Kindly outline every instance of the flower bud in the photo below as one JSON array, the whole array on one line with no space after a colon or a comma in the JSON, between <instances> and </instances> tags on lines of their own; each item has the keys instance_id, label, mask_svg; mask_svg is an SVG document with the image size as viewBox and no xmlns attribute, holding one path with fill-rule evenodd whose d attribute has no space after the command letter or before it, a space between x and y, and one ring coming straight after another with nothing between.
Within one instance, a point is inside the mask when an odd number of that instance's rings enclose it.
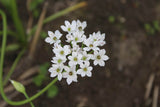
<instances>
[{"instance_id":1,"label":"flower bud","mask_svg":"<svg viewBox=\"0 0 160 107\"><path fill-rule=\"evenodd\" d=\"M24 85L19 82L12 80L10 80L15 89L19 92L24 93L25 93L25 87L23 86Z\"/></svg>"}]
</instances>

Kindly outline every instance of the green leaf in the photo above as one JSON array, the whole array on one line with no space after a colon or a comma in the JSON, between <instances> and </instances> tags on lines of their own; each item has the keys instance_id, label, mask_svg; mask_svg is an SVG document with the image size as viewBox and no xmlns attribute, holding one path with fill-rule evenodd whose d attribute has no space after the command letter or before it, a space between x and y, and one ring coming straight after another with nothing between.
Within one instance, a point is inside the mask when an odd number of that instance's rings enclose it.
<instances>
[{"instance_id":1,"label":"green leaf","mask_svg":"<svg viewBox=\"0 0 160 107\"><path fill-rule=\"evenodd\" d=\"M36 86L41 86L43 82L44 78L45 80L45 75L38 75L33 78L33 82L34 82Z\"/></svg>"},{"instance_id":2,"label":"green leaf","mask_svg":"<svg viewBox=\"0 0 160 107\"><path fill-rule=\"evenodd\" d=\"M47 97L51 98L55 97L58 93L58 87L54 85L53 85L48 89L47 93Z\"/></svg>"}]
</instances>

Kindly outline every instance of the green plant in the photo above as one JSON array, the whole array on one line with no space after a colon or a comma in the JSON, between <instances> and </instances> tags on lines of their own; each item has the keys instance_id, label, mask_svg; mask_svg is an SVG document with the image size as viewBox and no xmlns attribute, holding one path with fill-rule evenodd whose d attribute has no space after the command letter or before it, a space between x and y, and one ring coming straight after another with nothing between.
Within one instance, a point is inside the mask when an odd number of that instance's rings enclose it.
<instances>
[{"instance_id":1,"label":"green plant","mask_svg":"<svg viewBox=\"0 0 160 107\"><path fill-rule=\"evenodd\" d=\"M43 85L44 81L49 80L49 77L47 76L49 65L48 61L47 63L45 63L39 66L41 67L39 67L40 71L39 74L34 77L33 79L33 83L37 86L39 87ZM47 91L47 97L51 98L57 95L58 91L58 87L56 85L52 85Z\"/></svg>"},{"instance_id":2,"label":"green plant","mask_svg":"<svg viewBox=\"0 0 160 107\"><path fill-rule=\"evenodd\" d=\"M12 20L16 29L16 32L10 31L12 30L7 30L7 24L6 15L0 8L0 15L2 16L3 24L3 29L4 30L0 31L0 35L4 35L0 37L2 37L2 40L0 62L0 92L2 97L8 104L16 106L17 105L22 105L26 103L30 103L30 102L38 97L49 89L50 90L55 89L53 90L57 90L53 93L50 92L52 91L48 91L49 94L52 94L48 96L50 97L56 95L57 91L58 91L53 84L57 81L57 77L53 80L46 86L40 91L31 97L27 96L27 94L23 92L27 99L26 100L18 101L13 101L7 98L6 94L4 92L4 87L7 83L13 73L14 70L17 64L23 55L30 43L28 41L33 34L35 33L37 26L36 24L32 29L32 30L31 34L26 34L24 28L20 19L18 13L17 7L16 0L0 0L0 2L4 5L11 15ZM11 51L20 47L21 47L21 51L18 55L14 62L13 62L12 66L7 75L4 79L4 82L3 79L3 68L5 52L6 49L10 51ZM43 24L47 23L70 12L82 7L86 6L86 2L82 2L80 3L63 10L52 15L46 18L43 22ZM17 39L19 42L14 44L14 45L11 46L6 46L7 38L7 34L9 34L16 37L16 41ZM16 44L21 44L19 45L20 46L15 45ZM35 105L31 104L32 106L33 107ZM21 84L19 83L15 85L18 86L16 85ZM10 49L13 48L14 46L14 49Z\"/></svg>"},{"instance_id":3,"label":"green plant","mask_svg":"<svg viewBox=\"0 0 160 107\"><path fill-rule=\"evenodd\" d=\"M25 46L27 41L25 32L23 31L25 31L19 16L18 13L16 0L0 0L0 1L6 8L9 12L13 21L14 25L15 26L17 35L16 36L21 45Z\"/></svg>"},{"instance_id":4,"label":"green plant","mask_svg":"<svg viewBox=\"0 0 160 107\"><path fill-rule=\"evenodd\" d=\"M146 31L149 35L154 35L155 33L160 31L160 26L159 21L156 20L154 21L150 24L148 23L144 24L144 27Z\"/></svg>"},{"instance_id":5,"label":"green plant","mask_svg":"<svg viewBox=\"0 0 160 107\"><path fill-rule=\"evenodd\" d=\"M39 11L38 6L44 2L44 0L32 0L30 4L30 8L29 6L30 11L34 12L33 13L33 15L35 18L39 18L38 17L40 13L40 9Z\"/></svg>"},{"instance_id":6,"label":"green plant","mask_svg":"<svg viewBox=\"0 0 160 107\"><path fill-rule=\"evenodd\" d=\"M114 16L110 16L109 15L108 20L110 23L114 23L115 21L115 17Z\"/></svg>"}]
</instances>

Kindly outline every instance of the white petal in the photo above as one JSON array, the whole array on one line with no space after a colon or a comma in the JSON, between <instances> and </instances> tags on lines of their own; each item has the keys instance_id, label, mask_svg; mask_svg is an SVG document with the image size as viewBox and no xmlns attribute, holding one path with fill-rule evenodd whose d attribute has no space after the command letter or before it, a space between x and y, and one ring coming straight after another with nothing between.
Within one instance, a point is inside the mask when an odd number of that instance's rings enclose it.
<instances>
[{"instance_id":1,"label":"white petal","mask_svg":"<svg viewBox=\"0 0 160 107\"><path fill-rule=\"evenodd\" d=\"M56 30L55 33L55 34L58 40L62 35L59 31L60 30Z\"/></svg>"},{"instance_id":2,"label":"white petal","mask_svg":"<svg viewBox=\"0 0 160 107\"><path fill-rule=\"evenodd\" d=\"M107 60L110 58L106 55L105 55L101 58L106 61Z\"/></svg>"},{"instance_id":3,"label":"white petal","mask_svg":"<svg viewBox=\"0 0 160 107\"><path fill-rule=\"evenodd\" d=\"M85 47L83 48L85 51L89 51L91 49L89 47Z\"/></svg>"},{"instance_id":4,"label":"white petal","mask_svg":"<svg viewBox=\"0 0 160 107\"><path fill-rule=\"evenodd\" d=\"M55 34L51 31L48 31L48 35L51 37L55 36L53 35Z\"/></svg>"},{"instance_id":5,"label":"white petal","mask_svg":"<svg viewBox=\"0 0 160 107\"><path fill-rule=\"evenodd\" d=\"M85 66L82 62L80 65L81 68L84 68Z\"/></svg>"},{"instance_id":6,"label":"white petal","mask_svg":"<svg viewBox=\"0 0 160 107\"><path fill-rule=\"evenodd\" d=\"M86 21L83 21L82 26L83 24L83 29L86 28L87 24Z\"/></svg>"},{"instance_id":7,"label":"white petal","mask_svg":"<svg viewBox=\"0 0 160 107\"><path fill-rule=\"evenodd\" d=\"M65 23L66 27L70 25L70 22L66 20Z\"/></svg>"},{"instance_id":8,"label":"white petal","mask_svg":"<svg viewBox=\"0 0 160 107\"><path fill-rule=\"evenodd\" d=\"M51 72L55 71L54 70L53 66L52 68L51 66L48 71Z\"/></svg>"},{"instance_id":9,"label":"white petal","mask_svg":"<svg viewBox=\"0 0 160 107\"><path fill-rule=\"evenodd\" d=\"M81 77L84 77L85 75L85 73L83 71L81 74Z\"/></svg>"},{"instance_id":10,"label":"white petal","mask_svg":"<svg viewBox=\"0 0 160 107\"><path fill-rule=\"evenodd\" d=\"M88 66L88 71L92 71L93 67L91 65L89 68Z\"/></svg>"},{"instance_id":11,"label":"white petal","mask_svg":"<svg viewBox=\"0 0 160 107\"><path fill-rule=\"evenodd\" d=\"M60 33L59 30L56 30L55 33L57 35L61 34Z\"/></svg>"},{"instance_id":12,"label":"white petal","mask_svg":"<svg viewBox=\"0 0 160 107\"><path fill-rule=\"evenodd\" d=\"M69 66L74 66L76 63L72 61L69 61Z\"/></svg>"},{"instance_id":13,"label":"white petal","mask_svg":"<svg viewBox=\"0 0 160 107\"><path fill-rule=\"evenodd\" d=\"M63 31L67 31L67 28L63 25L61 26L60 26Z\"/></svg>"},{"instance_id":14,"label":"white petal","mask_svg":"<svg viewBox=\"0 0 160 107\"><path fill-rule=\"evenodd\" d=\"M68 78L68 72L63 72L62 75L63 78Z\"/></svg>"},{"instance_id":15,"label":"white petal","mask_svg":"<svg viewBox=\"0 0 160 107\"><path fill-rule=\"evenodd\" d=\"M103 50L100 50L99 54L100 52L100 55L104 55L106 53L105 49L101 49Z\"/></svg>"},{"instance_id":16,"label":"white petal","mask_svg":"<svg viewBox=\"0 0 160 107\"><path fill-rule=\"evenodd\" d=\"M60 72L58 75L58 80L60 81L62 78L62 74Z\"/></svg>"},{"instance_id":17,"label":"white petal","mask_svg":"<svg viewBox=\"0 0 160 107\"><path fill-rule=\"evenodd\" d=\"M85 64L87 67L91 64L87 61L86 60Z\"/></svg>"},{"instance_id":18,"label":"white petal","mask_svg":"<svg viewBox=\"0 0 160 107\"><path fill-rule=\"evenodd\" d=\"M72 54L73 58L75 56L77 56L77 52L73 52Z\"/></svg>"},{"instance_id":19,"label":"white petal","mask_svg":"<svg viewBox=\"0 0 160 107\"><path fill-rule=\"evenodd\" d=\"M77 24L75 20L72 21L72 27L71 25L73 31L74 30L75 30Z\"/></svg>"},{"instance_id":20,"label":"white petal","mask_svg":"<svg viewBox=\"0 0 160 107\"><path fill-rule=\"evenodd\" d=\"M104 61L100 61L99 64L100 66L104 66L105 64L105 62Z\"/></svg>"},{"instance_id":21,"label":"white petal","mask_svg":"<svg viewBox=\"0 0 160 107\"><path fill-rule=\"evenodd\" d=\"M95 65L99 64L98 63L95 59L94 64Z\"/></svg>"},{"instance_id":22,"label":"white petal","mask_svg":"<svg viewBox=\"0 0 160 107\"><path fill-rule=\"evenodd\" d=\"M45 42L52 44L53 42L53 40L49 37L48 36L45 40Z\"/></svg>"},{"instance_id":23,"label":"white petal","mask_svg":"<svg viewBox=\"0 0 160 107\"><path fill-rule=\"evenodd\" d=\"M67 66L64 66L65 71L68 71L71 69ZM65 72L65 73L66 73L67 72Z\"/></svg>"},{"instance_id":24,"label":"white petal","mask_svg":"<svg viewBox=\"0 0 160 107\"><path fill-rule=\"evenodd\" d=\"M92 72L87 72L87 76L90 77L92 76Z\"/></svg>"},{"instance_id":25,"label":"white petal","mask_svg":"<svg viewBox=\"0 0 160 107\"><path fill-rule=\"evenodd\" d=\"M54 77L57 76L57 72L52 72L50 76L50 77Z\"/></svg>"},{"instance_id":26,"label":"white petal","mask_svg":"<svg viewBox=\"0 0 160 107\"><path fill-rule=\"evenodd\" d=\"M69 86L72 82L72 79L71 78L67 78L67 82Z\"/></svg>"},{"instance_id":27,"label":"white petal","mask_svg":"<svg viewBox=\"0 0 160 107\"><path fill-rule=\"evenodd\" d=\"M72 60L73 57L72 56L68 56L68 59L71 60Z\"/></svg>"}]
</instances>

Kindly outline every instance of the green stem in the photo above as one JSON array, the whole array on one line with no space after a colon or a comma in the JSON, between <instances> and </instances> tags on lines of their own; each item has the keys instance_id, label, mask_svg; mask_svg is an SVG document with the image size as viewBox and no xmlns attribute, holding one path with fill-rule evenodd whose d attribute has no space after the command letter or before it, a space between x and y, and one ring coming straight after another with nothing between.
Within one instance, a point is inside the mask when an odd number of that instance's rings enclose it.
<instances>
[{"instance_id":1,"label":"green stem","mask_svg":"<svg viewBox=\"0 0 160 107\"><path fill-rule=\"evenodd\" d=\"M24 54L25 50L24 48L19 54L13 63L12 67L11 68L5 78L4 81L3 85L5 86L7 83L10 77L15 69L16 66L23 54Z\"/></svg>"},{"instance_id":2,"label":"green stem","mask_svg":"<svg viewBox=\"0 0 160 107\"><path fill-rule=\"evenodd\" d=\"M15 27L18 34L19 41L24 44L28 41L26 41L25 31L24 33L24 28L19 17L17 7L16 0L10 0L10 10L11 14Z\"/></svg>"},{"instance_id":3,"label":"green stem","mask_svg":"<svg viewBox=\"0 0 160 107\"><path fill-rule=\"evenodd\" d=\"M7 98L6 94L4 92L4 88L2 80L3 82L3 69L5 50L6 45L7 33L7 25L6 16L2 10L0 10L0 13L2 17L3 21L3 33L2 46L0 60L0 92L2 97L8 104L15 105L22 105L28 103L33 100L40 96L42 94L50 88L58 79L59 78L56 78L53 80L45 87L40 91L33 96L28 99L21 101L11 101L11 100Z\"/></svg>"},{"instance_id":4,"label":"green stem","mask_svg":"<svg viewBox=\"0 0 160 107\"><path fill-rule=\"evenodd\" d=\"M88 53L88 54L92 54L94 51L93 50Z\"/></svg>"},{"instance_id":5,"label":"green stem","mask_svg":"<svg viewBox=\"0 0 160 107\"><path fill-rule=\"evenodd\" d=\"M29 97L25 91L24 93L23 93L27 100L28 98L29 100ZM30 103L31 107L35 107L33 103L31 101Z\"/></svg>"},{"instance_id":6,"label":"green stem","mask_svg":"<svg viewBox=\"0 0 160 107\"><path fill-rule=\"evenodd\" d=\"M43 22L43 24L45 24L51 21L64 15L79 8L86 6L88 4L86 2L82 2L80 3L79 3L75 5L65 9L54 14L46 18ZM37 27L37 25L36 25L31 29L31 33L28 35L32 35L35 31Z\"/></svg>"}]
</instances>

